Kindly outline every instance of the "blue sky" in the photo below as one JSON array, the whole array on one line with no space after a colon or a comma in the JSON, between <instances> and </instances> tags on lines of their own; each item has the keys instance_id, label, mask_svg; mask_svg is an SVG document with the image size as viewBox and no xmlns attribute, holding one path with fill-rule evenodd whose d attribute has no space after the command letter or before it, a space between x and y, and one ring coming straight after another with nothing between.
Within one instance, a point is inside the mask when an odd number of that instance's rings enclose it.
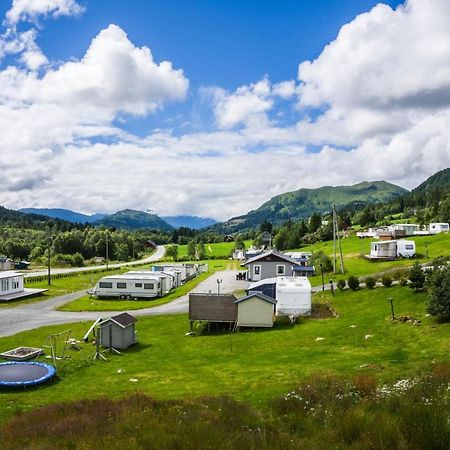
<instances>
[{"instance_id":1,"label":"blue sky","mask_svg":"<svg viewBox=\"0 0 450 450\"><path fill-rule=\"evenodd\" d=\"M448 86L450 5L444 0L385 1L353 0L216 1L84 0L3 0L0 5L0 15L4 18L0 42L0 131L4 137L0 168L10 179L9 188L0 194L0 204L11 207L64 207L85 212L112 211L125 208L152 209L161 214L197 214L222 219L246 212L277 194L300 188L353 183L380 178L411 188L450 163L450 147L446 129L447 106L441 94Z\"/></svg>"}]
</instances>

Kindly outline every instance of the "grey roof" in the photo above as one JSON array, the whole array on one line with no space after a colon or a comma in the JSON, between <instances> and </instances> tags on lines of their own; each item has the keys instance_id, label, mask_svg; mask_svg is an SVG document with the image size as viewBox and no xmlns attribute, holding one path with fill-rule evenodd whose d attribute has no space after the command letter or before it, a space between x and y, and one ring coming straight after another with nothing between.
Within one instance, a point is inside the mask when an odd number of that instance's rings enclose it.
<instances>
[{"instance_id":1,"label":"grey roof","mask_svg":"<svg viewBox=\"0 0 450 450\"><path fill-rule=\"evenodd\" d=\"M267 302L272 304L276 304L277 302L276 300L266 295L259 292L253 292L244 297L237 300L233 303L239 303L251 299L249 298L257 297Z\"/></svg>"},{"instance_id":2,"label":"grey roof","mask_svg":"<svg viewBox=\"0 0 450 450\"><path fill-rule=\"evenodd\" d=\"M105 320L100 323L100 325L105 323L111 320L112 321L123 328L125 328L137 322L137 319L133 316L125 312L118 315L110 317L110 318Z\"/></svg>"},{"instance_id":3,"label":"grey roof","mask_svg":"<svg viewBox=\"0 0 450 450\"><path fill-rule=\"evenodd\" d=\"M245 262L244 265L255 262L259 260L268 256L274 256L284 260L287 262L294 264L292 265L296 265L298 264L296 260L282 253L275 250L272 250L265 252L250 259Z\"/></svg>"}]
</instances>

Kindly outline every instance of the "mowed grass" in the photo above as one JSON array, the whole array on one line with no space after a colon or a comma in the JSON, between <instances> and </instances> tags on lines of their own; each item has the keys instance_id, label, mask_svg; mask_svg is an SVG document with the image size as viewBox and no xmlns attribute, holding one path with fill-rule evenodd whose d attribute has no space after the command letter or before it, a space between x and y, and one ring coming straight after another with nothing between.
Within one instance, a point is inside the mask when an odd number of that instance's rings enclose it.
<instances>
[{"instance_id":1,"label":"mowed grass","mask_svg":"<svg viewBox=\"0 0 450 450\"><path fill-rule=\"evenodd\" d=\"M71 358L58 363L58 380L37 389L3 392L0 420L5 420L16 412L55 402L103 396L118 398L130 393L142 392L159 399L177 399L228 394L256 405L265 405L269 400L284 394L311 374L323 372L346 376L369 373L386 382L419 373L435 361L450 361L450 324L440 324L425 315L425 293L414 293L409 287L397 287L338 292L333 298L329 292L316 294L315 301L331 300L340 314L340 318L326 319L304 319L295 326L279 326L271 330L247 331L234 334L222 333L192 337L184 335L189 329L187 315L142 317L136 325L140 343L119 355L106 354L108 361L92 361L95 350L93 344L81 344L82 351L70 351ZM90 323L47 327L0 339L0 352L19 346L41 346L48 334L71 328L76 338L83 336ZM393 297L396 315L410 315L421 320L421 326L391 321L388 297Z\"/></svg>"},{"instance_id":2,"label":"mowed grass","mask_svg":"<svg viewBox=\"0 0 450 450\"><path fill-rule=\"evenodd\" d=\"M130 300L108 299L96 299L87 295L66 304L57 309L61 311L118 311L135 310L145 308L160 306L186 294L201 282L217 271L224 270L235 266L228 261L215 260L208 263L208 271L193 279L181 286L173 290L167 295L163 297L147 300Z\"/></svg>"},{"instance_id":3,"label":"mowed grass","mask_svg":"<svg viewBox=\"0 0 450 450\"><path fill-rule=\"evenodd\" d=\"M204 243L205 253L206 258L229 258L235 246L235 242L223 242L219 243ZM187 253L187 245L178 245L178 257L180 260L184 260L188 258ZM251 246L252 242L251 240L246 240L248 241L243 241L247 249Z\"/></svg>"},{"instance_id":4,"label":"mowed grass","mask_svg":"<svg viewBox=\"0 0 450 450\"><path fill-rule=\"evenodd\" d=\"M338 247L337 250L337 275L328 273L324 274L326 284L331 277L335 279L346 278L350 275L361 276L365 276L407 267L411 266L415 260L405 259L401 259L394 261L370 261L363 256L369 254L371 239L360 239L355 236L341 239L344 260L345 274L341 276L340 269ZM416 251L418 258L421 262L425 262L441 256L450 256L450 234L439 234L431 236L406 237L416 242ZM321 250L331 258L333 254L333 241L323 241L293 251L307 251L316 252ZM316 266L316 276L310 278L311 283L316 286L322 283L320 272L320 268Z\"/></svg>"}]
</instances>

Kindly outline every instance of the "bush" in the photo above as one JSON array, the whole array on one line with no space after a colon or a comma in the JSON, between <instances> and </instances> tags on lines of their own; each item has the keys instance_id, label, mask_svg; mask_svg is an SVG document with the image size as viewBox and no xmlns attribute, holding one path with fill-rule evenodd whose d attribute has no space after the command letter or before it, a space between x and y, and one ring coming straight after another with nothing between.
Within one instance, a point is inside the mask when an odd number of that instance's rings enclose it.
<instances>
[{"instance_id":1,"label":"bush","mask_svg":"<svg viewBox=\"0 0 450 450\"><path fill-rule=\"evenodd\" d=\"M381 279L382 284L386 287L390 287L391 286L393 281L391 276L389 275L384 275Z\"/></svg>"},{"instance_id":2,"label":"bush","mask_svg":"<svg viewBox=\"0 0 450 450\"><path fill-rule=\"evenodd\" d=\"M376 280L372 277L367 277L365 281L366 287L370 289L372 289L374 288L376 284Z\"/></svg>"},{"instance_id":3,"label":"bush","mask_svg":"<svg viewBox=\"0 0 450 450\"><path fill-rule=\"evenodd\" d=\"M407 286L408 284L408 280L406 278L402 277L403 278L400 278L399 282L400 286Z\"/></svg>"},{"instance_id":4,"label":"bush","mask_svg":"<svg viewBox=\"0 0 450 450\"><path fill-rule=\"evenodd\" d=\"M343 279L339 279L337 282L337 288L341 291L343 291L345 289L346 285L346 281Z\"/></svg>"},{"instance_id":5,"label":"bush","mask_svg":"<svg viewBox=\"0 0 450 450\"><path fill-rule=\"evenodd\" d=\"M360 282L358 278L358 277L352 275L348 278L347 282L348 286L351 290L356 290L359 288Z\"/></svg>"},{"instance_id":6,"label":"bush","mask_svg":"<svg viewBox=\"0 0 450 450\"><path fill-rule=\"evenodd\" d=\"M430 275L427 282L428 295L427 312L432 315L443 321L450 321L450 267L448 266L434 270Z\"/></svg>"},{"instance_id":7,"label":"bush","mask_svg":"<svg viewBox=\"0 0 450 450\"><path fill-rule=\"evenodd\" d=\"M411 289L415 289L417 291L423 289L423 288L425 284L425 275L420 263L417 260L411 268L410 267L409 275L408 277L410 281L410 285Z\"/></svg>"}]
</instances>

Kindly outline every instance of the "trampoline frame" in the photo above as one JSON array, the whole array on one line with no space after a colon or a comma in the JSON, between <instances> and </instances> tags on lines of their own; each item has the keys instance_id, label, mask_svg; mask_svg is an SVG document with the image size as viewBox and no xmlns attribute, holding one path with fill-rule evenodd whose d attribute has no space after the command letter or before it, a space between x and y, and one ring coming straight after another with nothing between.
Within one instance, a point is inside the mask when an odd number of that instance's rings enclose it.
<instances>
[{"instance_id":1,"label":"trampoline frame","mask_svg":"<svg viewBox=\"0 0 450 450\"><path fill-rule=\"evenodd\" d=\"M32 365L36 365L41 366L47 369L47 373L38 379L22 381L2 381L0 377L0 387L19 387L34 386L45 382L52 378L56 373L56 368L48 364L42 362L18 361L9 361L7 362L0 363L0 367L7 365L25 365L29 366Z\"/></svg>"}]
</instances>

